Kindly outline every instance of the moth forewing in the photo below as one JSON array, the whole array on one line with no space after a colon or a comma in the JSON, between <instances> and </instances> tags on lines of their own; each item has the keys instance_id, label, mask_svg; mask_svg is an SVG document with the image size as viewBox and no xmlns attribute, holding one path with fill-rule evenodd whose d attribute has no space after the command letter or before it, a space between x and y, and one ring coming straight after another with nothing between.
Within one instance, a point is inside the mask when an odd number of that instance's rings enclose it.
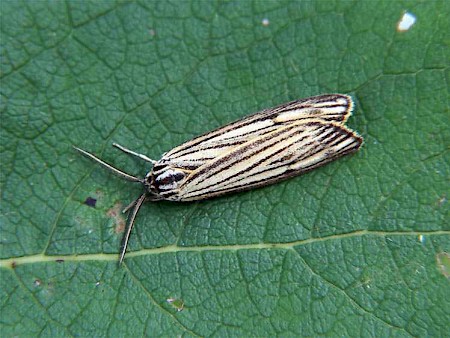
<instances>
[{"instance_id":1,"label":"moth forewing","mask_svg":"<svg viewBox=\"0 0 450 338\"><path fill-rule=\"evenodd\" d=\"M145 178L139 178L117 169L86 151L76 148L81 153L128 180L143 183L144 193L125 210L130 212L127 229L124 237L120 261L123 260L134 221L141 205L147 200L193 201L267 185L294 176L304 173L357 150L363 142L362 138L344 125L352 111L353 103L350 96L339 94L327 94L294 101L272 108L264 110L229 124L188 141L164 154L158 162L143 155L114 144L120 150L153 164L153 168L146 174Z\"/></svg>"},{"instance_id":2,"label":"moth forewing","mask_svg":"<svg viewBox=\"0 0 450 338\"><path fill-rule=\"evenodd\" d=\"M306 172L356 150L360 147L363 139L343 125L351 114L353 103L350 96L338 94L330 94L290 102L271 109L267 109L210 132L185 143L166 153L159 162L168 166L191 170L185 181L181 182L178 190L162 192L167 199L179 201L187 201L203 199L235 191L246 190L276 182Z\"/></svg>"},{"instance_id":3,"label":"moth forewing","mask_svg":"<svg viewBox=\"0 0 450 338\"><path fill-rule=\"evenodd\" d=\"M302 120L319 119L326 121L340 123L344 123L352 113L353 102L350 96L339 94L327 94L318 96L289 102L273 108L266 109L219 128L186 142L179 146L174 148L163 156L160 161L191 161L194 157L201 164L201 160L209 160L216 157L230 149L249 140L250 138L254 138L277 129L280 124L289 124L293 122L298 122Z\"/></svg>"},{"instance_id":4,"label":"moth forewing","mask_svg":"<svg viewBox=\"0 0 450 338\"><path fill-rule=\"evenodd\" d=\"M319 120L311 120L307 122L303 121L287 126L280 126L277 130L247 142L220 156L195 170L181 186L177 196L181 200L193 200L207 198L234 191L246 190L265 185L310 171L335 159L358 149L361 144L361 138L343 126L333 123L325 123Z\"/></svg>"}]
</instances>

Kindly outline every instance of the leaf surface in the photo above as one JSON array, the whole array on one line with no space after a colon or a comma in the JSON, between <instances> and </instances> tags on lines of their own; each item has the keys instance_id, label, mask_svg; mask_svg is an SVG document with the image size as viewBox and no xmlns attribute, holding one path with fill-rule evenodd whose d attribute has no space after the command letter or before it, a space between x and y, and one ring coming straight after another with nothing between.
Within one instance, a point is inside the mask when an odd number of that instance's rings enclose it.
<instances>
[{"instance_id":1,"label":"leaf surface","mask_svg":"<svg viewBox=\"0 0 450 338\"><path fill-rule=\"evenodd\" d=\"M0 225L1 331L3 336L376 336L448 336L450 280L448 271L450 246L449 187L450 167L449 144L449 3L445 1L425 2L243 2L170 1L158 2L28 2L3 1L1 12L1 186ZM256 111L298 98L333 92L352 94L357 106L348 124L366 139L363 148L357 153L300 177L265 188L196 203L149 203L141 208L123 267L116 266L125 222L120 210L141 193L140 187L119 179L72 151L74 144L133 174L144 175L150 167L111 148L113 141L157 159L177 144ZM405 10L418 18L408 31L397 31L397 25Z\"/></svg>"}]
</instances>

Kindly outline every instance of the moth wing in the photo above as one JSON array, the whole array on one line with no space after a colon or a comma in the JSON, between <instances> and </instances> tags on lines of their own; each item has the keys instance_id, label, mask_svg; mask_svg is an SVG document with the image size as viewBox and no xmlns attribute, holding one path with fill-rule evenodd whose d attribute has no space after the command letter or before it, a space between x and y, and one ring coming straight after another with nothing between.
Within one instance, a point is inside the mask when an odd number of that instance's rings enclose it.
<instances>
[{"instance_id":1,"label":"moth wing","mask_svg":"<svg viewBox=\"0 0 450 338\"><path fill-rule=\"evenodd\" d=\"M339 94L327 94L289 102L279 106L261 111L195 138L171 150L162 157L158 164L174 166L181 169L194 170L210 161L233 151L246 143L251 142L274 132L281 127L316 119L324 123L333 122L338 125L342 125L350 117L353 106L353 102L350 96ZM159 166L155 168L156 172Z\"/></svg>"},{"instance_id":2,"label":"moth wing","mask_svg":"<svg viewBox=\"0 0 450 338\"><path fill-rule=\"evenodd\" d=\"M329 122L334 122L343 125L351 115L353 108L353 101L350 96L341 94L326 94L324 95L316 96L300 100L290 102L272 109L276 111L276 117L272 117L280 122L290 122L307 119L318 119Z\"/></svg>"},{"instance_id":3,"label":"moth wing","mask_svg":"<svg viewBox=\"0 0 450 338\"><path fill-rule=\"evenodd\" d=\"M346 154L356 151L362 143L362 138L341 124L316 119L316 120L301 121L280 126L277 129L232 148L193 171L181 186L177 195L178 200L184 201L208 198L234 191L245 190L276 182L311 170Z\"/></svg>"}]
</instances>

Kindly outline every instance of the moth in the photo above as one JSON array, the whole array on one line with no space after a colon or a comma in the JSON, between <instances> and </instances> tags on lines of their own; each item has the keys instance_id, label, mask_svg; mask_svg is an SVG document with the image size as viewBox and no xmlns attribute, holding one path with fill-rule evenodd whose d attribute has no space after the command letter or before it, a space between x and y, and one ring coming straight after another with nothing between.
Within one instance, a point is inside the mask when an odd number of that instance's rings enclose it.
<instances>
[{"instance_id":1,"label":"moth","mask_svg":"<svg viewBox=\"0 0 450 338\"><path fill-rule=\"evenodd\" d=\"M124 179L142 184L144 192L123 211L129 213L126 231L123 238L119 264L123 261L133 225L137 214L144 202L164 200L180 202L201 200L229 193L246 190L268 185L312 170L345 155L357 151L363 143L363 138L344 125L353 110L353 102L350 96L339 94L326 94L293 101L255 113L179 145L163 155L158 161L114 143L115 147L126 153L151 163L152 169L142 178L131 175L114 167L87 151L74 147L78 151Z\"/></svg>"}]
</instances>

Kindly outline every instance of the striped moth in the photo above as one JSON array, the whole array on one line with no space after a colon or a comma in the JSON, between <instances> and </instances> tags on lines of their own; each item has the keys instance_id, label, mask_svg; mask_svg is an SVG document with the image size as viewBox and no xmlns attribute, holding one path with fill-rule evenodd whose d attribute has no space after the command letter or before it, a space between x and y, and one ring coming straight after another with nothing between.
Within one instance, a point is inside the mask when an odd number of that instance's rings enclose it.
<instances>
[{"instance_id":1,"label":"striped moth","mask_svg":"<svg viewBox=\"0 0 450 338\"><path fill-rule=\"evenodd\" d=\"M160 160L156 161L116 144L112 144L124 152L151 163L154 167L142 178L128 174L114 167L88 152L76 147L75 149L125 179L143 184L144 190L143 194L128 206L123 212L131 211L128 218L128 226L123 239L119 263L123 261L131 231L137 214L144 201L166 200L179 202L201 200L225 194L254 188L274 183L309 171L359 149L363 141L361 137L344 125L352 112L353 102L350 96L339 94L326 94L294 101L261 111L195 138L165 153Z\"/></svg>"}]
</instances>

